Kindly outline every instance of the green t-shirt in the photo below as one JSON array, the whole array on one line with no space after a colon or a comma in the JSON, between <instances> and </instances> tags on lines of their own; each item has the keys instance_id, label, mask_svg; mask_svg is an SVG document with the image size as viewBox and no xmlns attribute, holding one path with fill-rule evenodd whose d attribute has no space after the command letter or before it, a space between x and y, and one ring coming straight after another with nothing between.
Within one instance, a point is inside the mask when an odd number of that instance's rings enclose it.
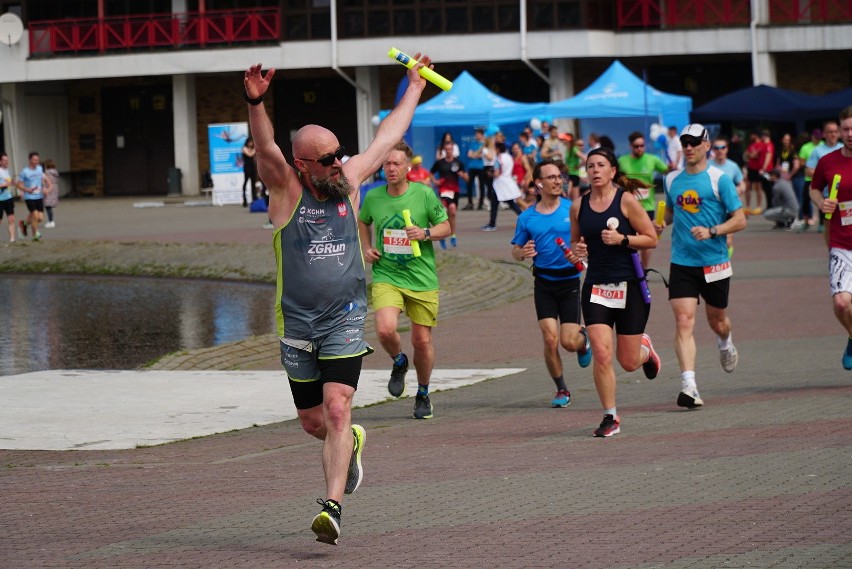
<instances>
[{"instance_id":1,"label":"green t-shirt","mask_svg":"<svg viewBox=\"0 0 852 569\"><path fill-rule=\"evenodd\" d=\"M799 151L798 155L803 165L801 170L804 171L804 165L810 155L817 146L813 141L808 141L802 145ZM804 181L809 182L812 178L806 175ZM808 186L806 183L806 187Z\"/></svg>"},{"instance_id":2,"label":"green t-shirt","mask_svg":"<svg viewBox=\"0 0 852 569\"><path fill-rule=\"evenodd\" d=\"M579 152L578 148L574 147L570 151L566 152L565 163L564 161L568 174L571 175L578 176L580 168L580 159Z\"/></svg>"},{"instance_id":3,"label":"green t-shirt","mask_svg":"<svg viewBox=\"0 0 852 569\"><path fill-rule=\"evenodd\" d=\"M647 195L639 200L643 207L647 211L655 211L656 206L654 188L654 172L666 173L668 169L665 163L658 157L652 154L645 153L640 158L636 158L631 154L624 155L618 158L618 164L619 170L629 178L639 180L651 186L647 193Z\"/></svg>"},{"instance_id":4,"label":"green t-shirt","mask_svg":"<svg viewBox=\"0 0 852 569\"><path fill-rule=\"evenodd\" d=\"M409 209L413 225L428 228L448 220L446 211L432 188L416 182L410 182L407 191L402 196L390 196L387 192L387 186L379 186L367 192L359 212L359 219L363 222L374 226L374 246L381 251L381 258L372 265L373 282L381 282L416 291L438 290L439 286L435 262L433 242L428 240L419 242L421 255L416 258L411 252L404 231L405 224L402 211Z\"/></svg>"}]
</instances>

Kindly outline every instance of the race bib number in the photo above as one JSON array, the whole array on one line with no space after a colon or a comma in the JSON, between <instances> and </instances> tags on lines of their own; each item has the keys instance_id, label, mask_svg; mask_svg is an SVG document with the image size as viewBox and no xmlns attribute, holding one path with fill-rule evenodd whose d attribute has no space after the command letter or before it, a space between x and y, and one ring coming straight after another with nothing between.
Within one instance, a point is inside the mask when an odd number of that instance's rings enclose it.
<instances>
[{"instance_id":1,"label":"race bib number","mask_svg":"<svg viewBox=\"0 0 852 569\"><path fill-rule=\"evenodd\" d=\"M637 188L635 191L635 195L637 199L642 200L646 199L650 196L649 189L647 188Z\"/></svg>"},{"instance_id":2,"label":"race bib number","mask_svg":"<svg viewBox=\"0 0 852 569\"><path fill-rule=\"evenodd\" d=\"M441 190L440 193L440 197L448 199L454 199L456 193L452 190Z\"/></svg>"},{"instance_id":3,"label":"race bib number","mask_svg":"<svg viewBox=\"0 0 852 569\"><path fill-rule=\"evenodd\" d=\"M732 276L732 269L730 261L723 262L724 263L703 267L705 282L710 283L728 278Z\"/></svg>"},{"instance_id":4,"label":"race bib number","mask_svg":"<svg viewBox=\"0 0 852 569\"><path fill-rule=\"evenodd\" d=\"M385 229L383 233L383 250L387 253L413 255L411 244L405 230L397 229Z\"/></svg>"},{"instance_id":5,"label":"race bib number","mask_svg":"<svg viewBox=\"0 0 852 569\"><path fill-rule=\"evenodd\" d=\"M838 202L838 212L840 216L841 223L843 226L852 225L852 201L847 201L843 202Z\"/></svg>"},{"instance_id":6,"label":"race bib number","mask_svg":"<svg viewBox=\"0 0 852 569\"><path fill-rule=\"evenodd\" d=\"M627 281L614 284L596 284L592 285L590 301L597 304L616 309L624 309L626 306Z\"/></svg>"}]
</instances>

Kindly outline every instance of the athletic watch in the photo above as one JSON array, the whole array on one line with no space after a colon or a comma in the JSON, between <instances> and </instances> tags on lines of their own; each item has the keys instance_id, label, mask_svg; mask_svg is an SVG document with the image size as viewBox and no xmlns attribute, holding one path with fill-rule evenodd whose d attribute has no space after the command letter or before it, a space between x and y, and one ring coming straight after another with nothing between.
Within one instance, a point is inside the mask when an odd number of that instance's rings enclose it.
<instances>
[{"instance_id":1,"label":"athletic watch","mask_svg":"<svg viewBox=\"0 0 852 569\"><path fill-rule=\"evenodd\" d=\"M629 240L627 235L624 235L622 240L621 242L621 246L628 247L629 245Z\"/></svg>"},{"instance_id":2,"label":"athletic watch","mask_svg":"<svg viewBox=\"0 0 852 569\"><path fill-rule=\"evenodd\" d=\"M709 228L709 233L711 237L716 237L717 235L717 230L716 226L713 226Z\"/></svg>"},{"instance_id":3,"label":"athletic watch","mask_svg":"<svg viewBox=\"0 0 852 569\"><path fill-rule=\"evenodd\" d=\"M424 231L424 233L425 235L423 240L429 240L431 236L431 232L429 228L425 228Z\"/></svg>"}]
</instances>

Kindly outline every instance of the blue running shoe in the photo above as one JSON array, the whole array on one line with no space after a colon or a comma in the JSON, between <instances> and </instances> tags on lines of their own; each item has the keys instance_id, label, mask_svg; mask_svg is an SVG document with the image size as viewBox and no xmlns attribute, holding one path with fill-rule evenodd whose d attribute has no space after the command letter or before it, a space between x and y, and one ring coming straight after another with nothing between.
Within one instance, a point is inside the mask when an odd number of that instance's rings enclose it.
<instances>
[{"instance_id":1,"label":"blue running shoe","mask_svg":"<svg viewBox=\"0 0 852 569\"><path fill-rule=\"evenodd\" d=\"M585 344L582 350L577 352L577 356L580 367L585 368L589 366L592 360L592 349L588 333L585 328L585 327L581 328L581 332L585 338Z\"/></svg>"},{"instance_id":2,"label":"blue running shoe","mask_svg":"<svg viewBox=\"0 0 852 569\"><path fill-rule=\"evenodd\" d=\"M551 403L552 408L565 408L569 406L571 401L570 392L567 390L558 390L556 394Z\"/></svg>"},{"instance_id":3,"label":"blue running shoe","mask_svg":"<svg viewBox=\"0 0 852 569\"><path fill-rule=\"evenodd\" d=\"M456 235L452 235L450 238L450 244L453 248L457 247L457 239Z\"/></svg>"},{"instance_id":4,"label":"blue running shoe","mask_svg":"<svg viewBox=\"0 0 852 569\"><path fill-rule=\"evenodd\" d=\"M444 239L442 239L439 241L440 247L442 250L446 250L447 249L446 240Z\"/></svg>"},{"instance_id":5,"label":"blue running shoe","mask_svg":"<svg viewBox=\"0 0 852 569\"><path fill-rule=\"evenodd\" d=\"M850 338L847 343L847 347L842 359L843 366L845 370L852 370L852 338Z\"/></svg>"}]
</instances>

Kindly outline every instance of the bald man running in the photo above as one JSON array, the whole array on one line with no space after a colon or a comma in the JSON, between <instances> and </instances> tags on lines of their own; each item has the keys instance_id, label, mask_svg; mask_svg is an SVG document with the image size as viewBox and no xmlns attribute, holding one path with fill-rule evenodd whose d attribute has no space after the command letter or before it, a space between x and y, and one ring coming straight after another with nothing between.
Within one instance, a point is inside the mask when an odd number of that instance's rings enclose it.
<instances>
[{"instance_id":1,"label":"bald man running","mask_svg":"<svg viewBox=\"0 0 852 569\"><path fill-rule=\"evenodd\" d=\"M276 314L282 364L286 370L301 424L306 433L323 440L322 461L326 487L326 500L318 500L323 509L311 522L318 541L336 545L339 536L342 494L354 492L362 480L361 454L366 436L363 427L351 424L351 405L360 374L362 357L374 351L363 338L364 320L367 312L366 281L357 228L358 191L362 182L380 168L386 156L407 130L425 85L417 70L431 63L430 57L415 55L419 61L408 73L408 87L396 108L383 120L367 150L342 163L345 151L334 133L319 125L307 125L298 130L292 140L293 164L289 164L274 139L273 125L262 103L276 70L270 69L264 74L259 64L245 71L244 82L251 131L255 141L258 172L270 194L269 217L274 226L273 243L278 268Z\"/></svg>"}]
</instances>

